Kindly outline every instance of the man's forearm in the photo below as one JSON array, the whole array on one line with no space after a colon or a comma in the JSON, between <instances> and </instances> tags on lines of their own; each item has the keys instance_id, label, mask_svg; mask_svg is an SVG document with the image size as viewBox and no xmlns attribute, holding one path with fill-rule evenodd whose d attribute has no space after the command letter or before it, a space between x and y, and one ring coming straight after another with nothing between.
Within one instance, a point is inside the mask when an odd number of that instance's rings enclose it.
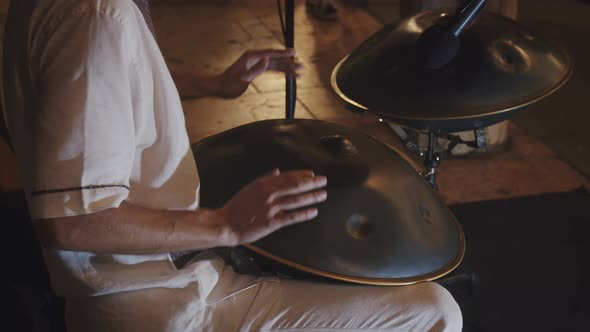
<instances>
[{"instance_id":1,"label":"man's forearm","mask_svg":"<svg viewBox=\"0 0 590 332\"><path fill-rule=\"evenodd\" d=\"M192 98L213 97L222 97L221 94L220 79L218 75L211 74L209 75L200 74L202 75L181 73L172 73L172 76L177 88L182 99Z\"/></svg>"},{"instance_id":2,"label":"man's forearm","mask_svg":"<svg viewBox=\"0 0 590 332\"><path fill-rule=\"evenodd\" d=\"M230 229L215 210L201 209L193 212L153 210L140 207L124 202L119 208L115 208L87 215L50 219L35 220L36 229L43 246L66 250L119 254L148 254L201 249L233 245L234 240Z\"/></svg>"}]
</instances>

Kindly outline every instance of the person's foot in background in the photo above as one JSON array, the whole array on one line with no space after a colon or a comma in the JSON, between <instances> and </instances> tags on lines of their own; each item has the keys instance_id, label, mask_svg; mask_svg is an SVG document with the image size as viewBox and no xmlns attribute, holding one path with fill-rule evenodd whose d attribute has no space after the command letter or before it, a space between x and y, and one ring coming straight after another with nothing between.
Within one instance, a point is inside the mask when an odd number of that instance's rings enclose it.
<instances>
[{"instance_id":1,"label":"person's foot in background","mask_svg":"<svg viewBox=\"0 0 590 332\"><path fill-rule=\"evenodd\" d=\"M368 6L368 0L306 0L306 7L308 12L311 16L316 18L320 20L325 20L329 21L338 19L338 11L343 9L343 5Z\"/></svg>"},{"instance_id":2,"label":"person's foot in background","mask_svg":"<svg viewBox=\"0 0 590 332\"><path fill-rule=\"evenodd\" d=\"M311 16L320 20L327 20L329 21L338 19L337 11L335 7L331 4L329 0L306 0L306 8L308 12Z\"/></svg>"}]
</instances>

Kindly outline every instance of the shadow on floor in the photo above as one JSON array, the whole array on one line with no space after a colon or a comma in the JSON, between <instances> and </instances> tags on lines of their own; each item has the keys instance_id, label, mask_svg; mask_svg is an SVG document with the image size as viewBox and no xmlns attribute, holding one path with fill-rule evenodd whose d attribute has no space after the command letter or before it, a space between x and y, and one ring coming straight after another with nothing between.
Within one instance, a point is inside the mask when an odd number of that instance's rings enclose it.
<instances>
[{"instance_id":1,"label":"shadow on floor","mask_svg":"<svg viewBox=\"0 0 590 332\"><path fill-rule=\"evenodd\" d=\"M465 204L452 206L452 210L464 227L467 244L466 256L461 268L474 272L480 280L474 296L457 298L462 308L465 321L465 332L496 331L534 331L538 332L551 331L587 331L587 316L590 311L590 291L587 286L590 281L590 195L583 189L574 192L558 193L512 199Z\"/></svg>"}]
</instances>

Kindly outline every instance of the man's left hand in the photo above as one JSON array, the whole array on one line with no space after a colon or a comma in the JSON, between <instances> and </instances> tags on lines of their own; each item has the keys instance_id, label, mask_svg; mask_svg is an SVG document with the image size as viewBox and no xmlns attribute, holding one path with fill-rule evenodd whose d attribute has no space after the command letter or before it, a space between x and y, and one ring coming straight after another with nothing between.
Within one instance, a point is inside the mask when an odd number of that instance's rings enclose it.
<instances>
[{"instance_id":1,"label":"man's left hand","mask_svg":"<svg viewBox=\"0 0 590 332\"><path fill-rule=\"evenodd\" d=\"M252 81L266 71L276 71L285 73L287 75L293 75L298 78L299 72L304 66L294 60L295 50L293 49L278 50L274 49L267 49L265 50L257 50L247 51L222 74L219 78L219 97L232 98L238 97L246 91Z\"/></svg>"}]
</instances>

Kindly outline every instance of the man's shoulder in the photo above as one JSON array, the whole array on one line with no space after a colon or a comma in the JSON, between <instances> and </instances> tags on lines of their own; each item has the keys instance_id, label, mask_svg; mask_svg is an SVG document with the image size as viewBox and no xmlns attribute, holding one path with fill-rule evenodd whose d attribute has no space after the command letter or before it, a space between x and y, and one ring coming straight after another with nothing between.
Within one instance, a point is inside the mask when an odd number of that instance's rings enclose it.
<instances>
[{"instance_id":1,"label":"man's shoulder","mask_svg":"<svg viewBox=\"0 0 590 332\"><path fill-rule=\"evenodd\" d=\"M83 24L97 24L101 25L105 24L110 25L114 24L128 27L133 26L141 22L138 18L138 10L132 0L23 0L29 2L33 2L37 1L31 17L29 28L36 40L41 42L45 41L57 31L64 28L77 29L81 27L79 22L86 22Z\"/></svg>"},{"instance_id":2,"label":"man's shoulder","mask_svg":"<svg viewBox=\"0 0 590 332\"><path fill-rule=\"evenodd\" d=\"M46 8L40 8L43 12L49 14L58 20L61 19L75 18L85 14L91 13L96 14L96 18L105 17L112 17L121 20L125 20L129 18L135 18L136 16L135 6L132 0L46 0L39 3L40 6Z\"/></svg>"},{"instance_id":3,"label":"man's shoulder","mask_svg":"<svg viewBox=\"0 0 590 332\"><path fill-rule=\"evenodd\" d=\"M119 17L123 18L133 16L131 17L136 17L135 5L132 0L82 0L88 2L91 9L96 11L99 15L106 15Z\"/></svg>"}]
</instances>

